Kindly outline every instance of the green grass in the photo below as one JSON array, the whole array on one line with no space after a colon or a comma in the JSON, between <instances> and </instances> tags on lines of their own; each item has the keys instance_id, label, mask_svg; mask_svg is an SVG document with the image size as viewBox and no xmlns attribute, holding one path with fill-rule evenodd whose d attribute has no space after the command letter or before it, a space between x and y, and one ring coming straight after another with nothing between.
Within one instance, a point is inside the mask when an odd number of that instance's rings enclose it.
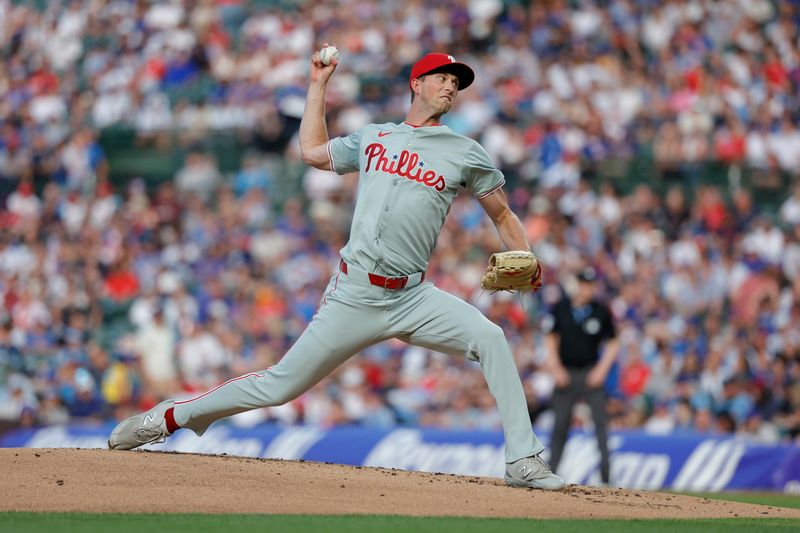
<instances>
[{"instance_id":1,"label":"green grass","mask_svg":"<svg viewBox=\"0 0 800 533\"><path fill-rule=\"evenodd\" d=\"M420 518L389 516L301 516L279 515L205 515L193 514L171 515L55 513L13 513L0 513L0 531L7 533L61 533L107 531L118 533L140 533L144 531L178 531L231 533L248 532L314 533L321 532L373 532L378 533L397 532L420 533L450 531L461 533L500 533L531 532L542 533L572 531L592 533L628 531L645 532L685 532L694 531L727 533L782 530L787 531L800 529L800 520L767 518L763 519L667 520L544 520L441 518Z\"/></svg>"},{"instance_id":2,"label":"green grass","mask_svg":"<svg viewBox=\"0 0 800 533\"><path fill-rule=\"evenodd\" d=\"M695 531L725 533L771 531L800 531L800 520L775 518L753 519L738 518L697 520L534 520L512 519L477 519L458 517L434 517L424 518L389 516L311 516L275 515L136 514L38 513L0 512L0 531L4 533L55 533L90 532L139 533L143 531L204 532L236 533L245 532L315 533L320 532L431 533L451 530L460 533L501 533L530 532L542 533L570 531L580 531L584 533L615 533L620 531L685 533ZM694 496L782 507L800 508L800 496L775 493L690 493Z\"/></svg>"}]
</instances>

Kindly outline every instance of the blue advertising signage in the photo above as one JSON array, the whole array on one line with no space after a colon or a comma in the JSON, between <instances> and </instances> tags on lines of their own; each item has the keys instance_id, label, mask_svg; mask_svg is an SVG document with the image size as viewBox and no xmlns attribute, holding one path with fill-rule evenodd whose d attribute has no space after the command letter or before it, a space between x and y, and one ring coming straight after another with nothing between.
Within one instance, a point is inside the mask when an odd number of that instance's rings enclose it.
<instances>
[{"instance_id":1,"label":"blue advertising signage","mask_svg":"<svg viewBox=\"0 0 800 533\"><path fill-rule=\"evenodd\" d=\"M501 432L481 431L450 431L403 427L388 430L354 427L323 428L311 426L282 426L270 425L246 428L217 423L201 439L189 431L180 431L163 443L147 449L269 458L292 459L480 476L502 477L504 470L503 437ZM800 492L800 448L792 445L768 445L734 438L692 434L652 435L637 431L612 432L609 439L612 484L617 487L648 489L671 489L685 491L761 490ZM74 425L15 431L0 437L0 446L45 448L56 447L104 448L112 426L78 426ZM589 485L599 483L599 456L594 435L574 432L568 441L559 472L570 483ZM546 443L547 433L538 432Z\"/></svg>"}]
</instances>

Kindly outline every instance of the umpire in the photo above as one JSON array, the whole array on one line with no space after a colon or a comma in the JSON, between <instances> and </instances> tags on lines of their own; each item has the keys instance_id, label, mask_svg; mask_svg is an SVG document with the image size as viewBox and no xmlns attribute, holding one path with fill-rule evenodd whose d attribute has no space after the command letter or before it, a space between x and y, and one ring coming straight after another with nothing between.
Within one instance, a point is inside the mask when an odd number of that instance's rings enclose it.
<instances>
[{"instance_id":1,"label":"umpire","mask_svg":"<svg viewBox=\"0 0 800 533\"><path fill-rule=\"evenodd\" d=\"M591 408L601 457L601 477L604 484L609 485L610 470L607 431L608 423L604 385L608 373L617 356L618 344L612 316L609 307L596 298L597 273L592 267L579 272L577 288L571 296L564 294L552 309L552 327L545 339L548 363L554 375L556 385L552 398L555 419L550 446L552 450L550 463L553 471L557 471L569 431L573 406L578 399L583 398ZM601 345L605 342L601 357Z\"/></svg>"}]
</instances>

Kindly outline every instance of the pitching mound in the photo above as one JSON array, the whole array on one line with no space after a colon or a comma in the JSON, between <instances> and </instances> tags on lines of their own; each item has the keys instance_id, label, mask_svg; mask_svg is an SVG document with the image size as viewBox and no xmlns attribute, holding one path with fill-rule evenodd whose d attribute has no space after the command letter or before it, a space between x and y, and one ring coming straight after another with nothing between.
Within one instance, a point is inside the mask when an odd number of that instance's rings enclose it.
<instances>
[{"instance_id":1,"label":"pitching mound","mask_svg":"<svg viewBox=\"0 0 800 533\"><path fill-rule=\"evenodd\" d=\"M315 463L173 453L71 449L18 449L0 449L0 464L4 465L0 483L0 510L33 511L311 514L391 514L395 515L542 518L633 518L800 517L800 510L753 505L634 490L602 489L574 486L557 493L508 487L497 479L411 472Z\"/></svg>"}]
</instances>

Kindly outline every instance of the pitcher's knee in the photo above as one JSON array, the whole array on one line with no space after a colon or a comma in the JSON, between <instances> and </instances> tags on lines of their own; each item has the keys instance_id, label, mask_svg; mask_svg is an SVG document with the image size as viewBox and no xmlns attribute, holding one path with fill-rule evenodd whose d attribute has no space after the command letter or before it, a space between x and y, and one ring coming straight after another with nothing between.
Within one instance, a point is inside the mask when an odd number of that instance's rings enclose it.
<instances>
[{"instance_id":1,"label":"pitcher's knee","mask_svg":"<svg viewBox=\"0 0 800 533\"><path fill-rule=\"evenodd\" d=\"M504 332L501 327L493 323L487 321L484 325L476 331L476 338L479 346L484 347L482 348L492 350L500 347L507 347L508 343Z\"/></svg>"},{"instance_id":2,"label":"pitcher's knee","mask_svg":"<svg viewBox=\"0 0 800 533\"><path fill-rule=\"evenodd\" d=\"M489 322L486 326L480 328L476 336L477 341L472 352L468 357L473 360L486 361L492 360L496 364L501 364L509 367L514 365L514 357L504 332L501 327Z\"/></svg>"}]
</instances>

